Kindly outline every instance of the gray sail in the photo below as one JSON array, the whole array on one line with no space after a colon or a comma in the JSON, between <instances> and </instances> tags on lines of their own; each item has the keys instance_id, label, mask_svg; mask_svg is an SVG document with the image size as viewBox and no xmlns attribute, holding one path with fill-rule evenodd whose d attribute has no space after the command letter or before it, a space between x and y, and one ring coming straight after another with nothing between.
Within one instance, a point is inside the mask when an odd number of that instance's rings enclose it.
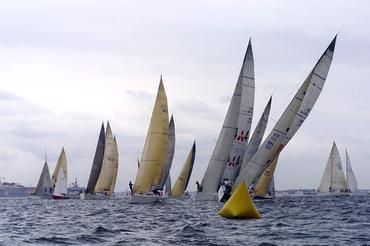
<instances>
[{"instance_id":1,"label":"gray sail","mask_svg":"<svg viewBox=\"0 0 370 246\"><path fill-rule=\"evenodd\" d=\"M93 163L91 170L87 187L86 192L91 194L94 193L95 187L101 171L104 154L105 144L105 134L104 123L102 123L101 129L98 141L94 158Z\"/></svg>"},{"instance_id":2,"label":"gray sail","mask_svg":"<svg viewBox=\"0 0 370 246\"><path fill-rule=\"evenodd\" d=\"M164 165L164 170L163 170L161 182L160 189L163 189L164 186L167 181L167 177L169 176L170 169L172 165L173 158L175 150L175 127L173 115L172 115L170 120L169 127L169 139L168 152L165 167Z\"/></svg>"},{"instance_id":3,"label":"gray sail","mask_svg":"<svg viewBox=\"0 0 370 246\"><path fill-rule=\"evenodd\" d=\"M191 176L194 164L196 151L196 142L194 141L191 151L192 155L191 157L191 161L190 163L188 175L187 179L185 183L185 189L183 190L186 190Z\"/></svg>"},{"instance_id":4,"label":"gray sail","mask_svg":"<svg viewBox=\"0 0 370 246\"><path fill-rule=\"evenodd\" d=\"M336 39L336 35L335 37L320 58L282 115L271 132L270 133L251 160L242 171L239 175L234 184L233 189L236 189L241 182L252 184L263 172L266 168L279 154L288 143L303 123L310 113L324 86L330 67L333 57Z\"/></svg>"},{"instance_id":5,"label":"gray sail","mask_svg":"<svg viewBox=\"0 0 370 246\"><path fill-rule=\"evenodd\" d=\"M53 193L52 188L51 178L47 162L45 161L37 186L35 191L35 195L40 196L46 195L50 195Z\"/></svg>"},{"instance_id":6,"label":"gray sail","mask_svg":"<svg viewBox=\"0 0 370 246\"><path fill-rule=\"evenodd\" d=\"M265 132L267 125L271 107L272 100L271 96L257 125L249 142L247 146L241 168L240 170L242 171L252 158L255 153L256 153L262 141L263 136Z\"/></svg>"}]
</instances>

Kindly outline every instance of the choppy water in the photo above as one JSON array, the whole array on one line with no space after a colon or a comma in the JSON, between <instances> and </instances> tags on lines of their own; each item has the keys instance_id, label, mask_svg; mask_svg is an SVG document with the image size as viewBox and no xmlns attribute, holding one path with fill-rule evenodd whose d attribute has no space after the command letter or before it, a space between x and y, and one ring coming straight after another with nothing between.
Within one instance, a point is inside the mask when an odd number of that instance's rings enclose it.
<instances>
[{"instance_id":1,"label":"choppy water","mask_svg":"<svg viewBox=\"0 0 370 246\"><path fill-rule=\"evenodd\" d=\"M95 201L65 200L66 201L20 199L0 200L0 245L25 245L29 244L44 245L62 244L67 245L88 245L92 244L107 245L259 245L333 245L370 245L370 196L334 197L280 197L273 201L257 201L256 204L262 216L261 220L229 220L216 215L222 204L215 202L205 202L189 200L167 200L164 204L144 205L133 205L123 200Z\"/></svg>"}]
</instances>

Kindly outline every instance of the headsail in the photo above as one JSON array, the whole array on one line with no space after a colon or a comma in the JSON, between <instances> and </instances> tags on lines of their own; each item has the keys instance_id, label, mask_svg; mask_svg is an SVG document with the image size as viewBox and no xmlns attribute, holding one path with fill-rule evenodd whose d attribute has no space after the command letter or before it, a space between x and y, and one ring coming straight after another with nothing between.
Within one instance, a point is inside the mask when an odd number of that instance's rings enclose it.
<instances>
[{"instance_id":1,"label":"headsail","mask_svg":"<svg viewBox=\"0 0 370 246\"><path fill-rule=\"evenodd\" d=\"M242 88L242 73L240 73L239 77L236 84L226 116L220 133L218 139L207 168L200 186L203 188L203 192L210 193L216 193L219 187L220 183L229 155L232 145L235 134L237 130L237 124L239 115L241 98Z\"/></svg>"},{"instance_id":2,"label":"headsail","mask_svg":"<svg viewBox=\"0 0 370 246\"><path fill-rule=\"evenodd\" d=\"M226 178L229 180L234 180L238 175L242 164L247 143L249 139L250 132L252 121L254 106L255 83L254 72L254 61L251 40L249 41L247 49L239 77L240 82L242 86L240 105L238 116L237 127L228 159L222 178L222 179Z\"/></svg>"},{"instance_id":3,"label":"headsail","mask_svg":"<svg viewBox=\"0 0 370 246\"><path fill-rule=\"evenodd\" d=\"M57 162L57 164L53 172L52 177L52 185L54 189L55 187L59 170L60 168L61 170L62 168L64 177L65 185L67 188L67 179L68 175L67 168L67 161L65 152L64 147L63 147Z\"/></svg>"},{"instance_id":4,"label":"headsail","mask_svg":"<svg viewBox=\"0 0 370 246\"><path fill-rule=\"evenodd\" d=\"M345 178L340 156L336 145L333 141L333 145L326 165L324 173L321 180L319 188L319 192L326 192L341 191L339 190L345 191L347 188L347 184Z\"/></svg>"},{"instance_id":5,"label":"headsail","mask_svg":"<svg viewBox=\"0 0 370 246\"><path fill-rule=\"evenodd\" d=\"M347 150L346 151L346 176L348 188L352 192L356 192L358 187L356 178L355 177L354 173L352 169L351 163Z\"/></svg>"},{"instance_id":6,"label":"headsail","mask_svg":"<svg viewBox=\"0 0 370 246\"><path fill-rule=\"evenodd\" d=\"M262 141L263 136L265 132L267 125L271 107L272 100L271 96L261 116L250 140L246 148L245 153L241 167L241 170L245 170L244 169L249 162L257 151Z\"/></svg>"},{"instance_id":7,"label":"headsail","mask_svg":"<svg viewBox=\"0 0 370 246\"><path fill-rule=\"evenodd\" d=\"M104 123L102 123L98 141L96 149L92 167L91 170L87 187L86 192L87 193L93 193L101 171L104 156L105 142L105 134Z\"/></svg>"},{"instance_id":8,"label":"headsail","mask_svg":"<svg viewBox=\"0 0 370 246\"><path fill-rule=\"evenodd\" d=\"M277 164L278 159L278 155L273 161L266 169L263 173L254 187L254 192L256 196L263 197L270 195L272 196L274 194L268 194L270 190L271 185L273 180L274 174L275 169Z\"/></svg>"},{"instance_id":9,"label":"headsail","mask_svg":"<svg viewBox=\"0 0 370 246\"><path fill-rule=\"evenodd\" d=\"M161 184L160 189L163 189L164 186L167 181L172 163L175 150L175 127L173 115L172 115L170 120L169 127L169 139L168 152L166 161L163 172L161 180Z\"/></svg>"},{"instance_id":10,"label":"headsail","mask_svg":"<svg viewBox=\"0 0 370 246\"><path fill-rule=\"evenodd\" d=\"M114 139L112 131L108 120L105 138L105 145L104 152L103 161L100 174L97 182L95 188L94 192L103 193L107 195L112 195L113 192L112 187L114 188L117 172L118 165L117 146L116 142Z\"/></svg>"},{"instance_id":11,"label":"headsail","mask_svg":"<svg viewBox=\"0 0 370 246\"><path fill-rule=\"evenodd\" d=\"M169 120L168 115L167 100L162 78L161 78L155 103L146 139L143 152L135 182L134 193L144 193L149 192L160 186L161 178L168 152L168 136L169 126L168 124Z\"/></svg>"},{"instance_id":12,"label":"headsail","mask_svg":"<svg viewBox=\"0 0 370 246\"><path fill-rule=\"evenodd\" d=\"M181 171L179 176L174 185L171 192L171 196L176 197L181 197L184 193L188 185L192 171L194 163L195 156L196 150L196 145L195 140L194 142L187 158Z\"/></svg>"},{"instance_id":13,"label":"headsail","mask_svg":"<svg viewBox=\"0 0 370 246\"><path fill-rule=\"evenodd\" d=\"M37 186L35 191L35 195L40 196L40 195L49 194L51 195L53 193L52 191L52 187L49 169L48 166L47 161L45 161Z\"/></svg>"},{"instance_id":14,"label":"headsail","mask_svg":"<svg viewBox=\"0 0 370 246\"><path fill-rule=\"evenodd\" d=\"M304 82L278 121L275 126L251 160L242 171L234 184L233 189L236 189L239 185L243 181L249 184L253 183L257 177L259 177L265 169L277 156L287 144L308 116L312 109L323 88L333 57L336 39L336 35Z\"/></svg>"},{"instance_id":15,"label":"headsail","mask_svg":"<svg viewBox=\"0 0 370 246\"><path fill-rule=\"evenodd\" d=\"M56 181L55 188L53 194L53 196L66 196L67 194L67 181L65 175L64 177L64 172L62 168L59 168Z\"/></svg>"},{"instance_id":16,"label":"headsail","mask_svg":"<svg viewBox=\"0 0 370 246\"><path fill-rule=\"evenodd\" d=\"M167 180L164 187L164 193L168 195L171 193L171 179L170 175L168 175Z\"/></svg>"}]
</instances>

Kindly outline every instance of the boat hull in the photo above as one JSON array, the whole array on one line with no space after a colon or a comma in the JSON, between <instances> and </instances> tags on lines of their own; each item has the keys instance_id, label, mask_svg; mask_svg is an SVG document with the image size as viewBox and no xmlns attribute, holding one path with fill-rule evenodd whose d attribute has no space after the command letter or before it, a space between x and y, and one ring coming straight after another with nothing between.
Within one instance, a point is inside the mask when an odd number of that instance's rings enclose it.
<instances>
[{"instance_id":1,"label":"boat hull","mask_svg":"<svg viewBox=\"0 0 370 246\"><path fill-rule=\"evenodd\" d=\"M66 196L54 195L51 197L56 200L63 200L68 199L70 198Z\"/></svg>"},{"instance_id":2,"label":"boat hull","mask_svg":"<svg viewBox=\"0 0 370 246\"><path fill-rule=\"evenodd\" d=\"M201 201L217 201L218 199L218 194L216 193L200 192L196 192L193 198L193 199Z\"/></svg>"},{"instance_id":3,"label":"boat hull","mask_svg":"<svg viewBox=\"0 0 370 246\"><path fill-rule=\"evenodd\" d=\"M318 192L317 195L320 196L351 196L351 193L345 192L324 192L326 193L322 192Z\"/></svg>"}]
</instances>

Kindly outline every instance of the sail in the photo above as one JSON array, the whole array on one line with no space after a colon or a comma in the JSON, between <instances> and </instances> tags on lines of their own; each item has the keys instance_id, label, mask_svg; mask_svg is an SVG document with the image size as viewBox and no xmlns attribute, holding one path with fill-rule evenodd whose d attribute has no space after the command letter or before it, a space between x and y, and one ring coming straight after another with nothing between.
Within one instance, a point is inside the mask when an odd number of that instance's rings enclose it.
<instances>
[{"instance_id":1,"label":"sail","mask_svg":"<svg viewBox=\"0 0 370 246\"><path fill-rule=\"evenodd\" d=\"M274 173L277 163L278 159L278 155L273 161L265 170L254 187L254 192L256 196L265 197L263 196L270 195L268 194L270 191L270 187L272 183L274 175ZM274 193L269 194L271 195Z\"/></svg>"},{"instance_id":2,"label":"sail","mask_svg":"<svg viewBox=\"0 0 370 246\"><path fill-rule=\"evenodd\" d=\"M57 162L57 164L53 172L52 177L52 184L53 188L55 187L57 179L57 174L58 176L59 169L62 169L63 171L65 183L66 188L67 186L67 179L68 175L67 168L67 161L65 152L64 147L63 147Z\"/></svg>"},{"instance_id":3,"label":"sail","mask_svg":"<svg viewBox=\"0 0 370 246\"><path fill-rule=\"evenodd\" d=\"M354 173L352 169L351 163L347 150L346 151L346 176L348 188L352 192L356 192L357 190L357 181L355 177Z\"/></svg>"},{"instance_id":4,"label":"sail","mask_svg":"<svg viewBox=\"0 0 370 246\"><path fill-rule=\"evenodd\" d=\"M171 192L171 196L174 197L181 197L184 193L188 185L192 171L194 163L195 156L196 150L196 145L195 140L181 171L179 176L174 185Z\"/></svg>"},{"instance_id":5,"label":"sail","mask_svg":"<svg viewBox=\"0 0 370 246\"><path fill-rule=\"evenodd\" d=\"M118 146L116 138L116 136L114 136L113 141L113 151L114 161L112 166L113 170L111 186L110 187L110 191L113 192L114 192L117 178L118 173L119 157Z\"/></svg>"},{"instance_id":6,"label":"sail","mask_svg":"<svg viewBox=\"0 0 370 246\"><path fill-rule=\"evenodd\" d=\"M45 194L52 194L52 186L51 181L50 174L47 162L45 161L37 186L35 190L35 195L39 195L38 196Z\"/></svg>"},{"instance_id":7,"label":"sail","mask_svg":"<svg viewBox=\"0 0 370 246\"><path fill-rule=\"evenodd\" d=\"M246 148L241 168L241 170L245 170L244 169L249 162L257 151L262 141L263 136L265 132L267 125L271 107L272 100L271 96L261 116L249 142Z\"/></svg>"},{"instance_id":8,"label":"sail","mask_svg":"<svg viewBox=\"0 0 370 246\"><path fill-rule=\"evenodd\" d=\"M165 187L164 193L166 194L170 194L171 192L171 179L170 175L168 175L167 180L164 187Z\"/></svg>"},{"instance_id":9,"label":"sail","mask_svg":"<svg viewBox=\"0 0 370 246\"><path fill-rule=\"evenodd\" d=\"M312 109L322 90L332 61L336 39L336 35L330 44L312 70L278 121L273 129L263 143L259 148L251 160L242 171L234 184L233 189L236 189L240 183L244 181L248 184L253 183L262 173L266 168L277 156L288 143L308 116Z\"/></svg>"},{"instance_id":10,"label":"sail","mask_svg":"<svg viewBox=\"0 0 370 246\"><path fill-rule=\"evenodd\" d=\"M201 187L203 187L203 192L212 193L216 193L219 187L220 183L230 152L237 127L238 116L239 114L242 89L242 83L241 74L240 74L236 84L226 116L220 133L210 160L207 168L201 183Z\"/></svg>"},{"instance_id":11,"label":"sail","mask_svg":"<svg viewBox=\"0 0 370 246\"><path fill-rule=\"evenodd\" d=\"M56 181L55 188L53 194L55 196L63 196L67 195L67 181L65 175L64 177L64 172L62 168L59 168Z\"/></svg>"},{"instance_id":12,"label":"sail","mask_svg":"<svg viewBox=\"0 0 370 246\"><path fill-rule=\"evenodd\" d=\"M255 83L254 74L254 61L251 40L249 41L239 78L241 80L242 88L241 94L239 114L237 123L237 127L228 159L222 178L222 179L226 178L229 180L234 180L238 176L244 156L245 151L247 143L249 139L250 132L252 121L254 106Z\"/></svg>"},{"instance_id":13,"label":"sail","mask_svg":"<svg viewBox=\"0 0 370 246\"><path fill-rule=\"evenodd\" d=\"M93 193L100 174L103 161L105 144L105 134L104 123L102 123L102 124L97 145L93 162L86 191L86 193Z\"/></svg>"},{"instance_id":14,"label":"sail","mask_svg":"<svg viewBox=\"0 0 370 246\"><path fill-rule=\"evenodd\" d=\"M112 131L108 121L106 130L105 141L105 145L104 152L103 161L100 174L97 183L95 187L95 192L103 193L110 196L113 192L112 188L112 184L115 180L117 174L116 170L118 163L118 159L116 153L116 146Z\"/></svg>"},{"instance_id":15,"label":"sail","mask_svg":"<svg viewBox=\"0 0 370 246\"><path fill-rule=\"evenodd\" d=\"M169 139L168 152L166 161L162 175L160 189L163 189L164 186L167 181L167 177L169 176L170 169L172 165L173 158L175 150L175 128L174 119L172 115L170 120L169 127Z\"/></svg>"},{"instance_id":16,"label":"sail","mask_svg":"<svg viewBox=\"0 0 370 246\"><path fill-rule=\"evenodd\" d=\"M136 178L134 190L137 193L144 193L152 191L153 188L159 187L165 163L168 153L168 143L169 139L168 136L169 126L168 124L169 120L168 115L167 100L162 78L161 78L155 103L143 151L142 156Z\"/></svg>"},{"instance_id":17,"label":"sail","mask_svg":"<svg viewBox=\"0 0 370 246\"><path fill-rule=\"evenodd\" d=\"M336 145L333 141L333 145L326 165L324 173L321 180L319 188L319 192L327 192L338 191L347 189L347 184L345 178L340 156Z\"/></svg>"}]
</instances>

